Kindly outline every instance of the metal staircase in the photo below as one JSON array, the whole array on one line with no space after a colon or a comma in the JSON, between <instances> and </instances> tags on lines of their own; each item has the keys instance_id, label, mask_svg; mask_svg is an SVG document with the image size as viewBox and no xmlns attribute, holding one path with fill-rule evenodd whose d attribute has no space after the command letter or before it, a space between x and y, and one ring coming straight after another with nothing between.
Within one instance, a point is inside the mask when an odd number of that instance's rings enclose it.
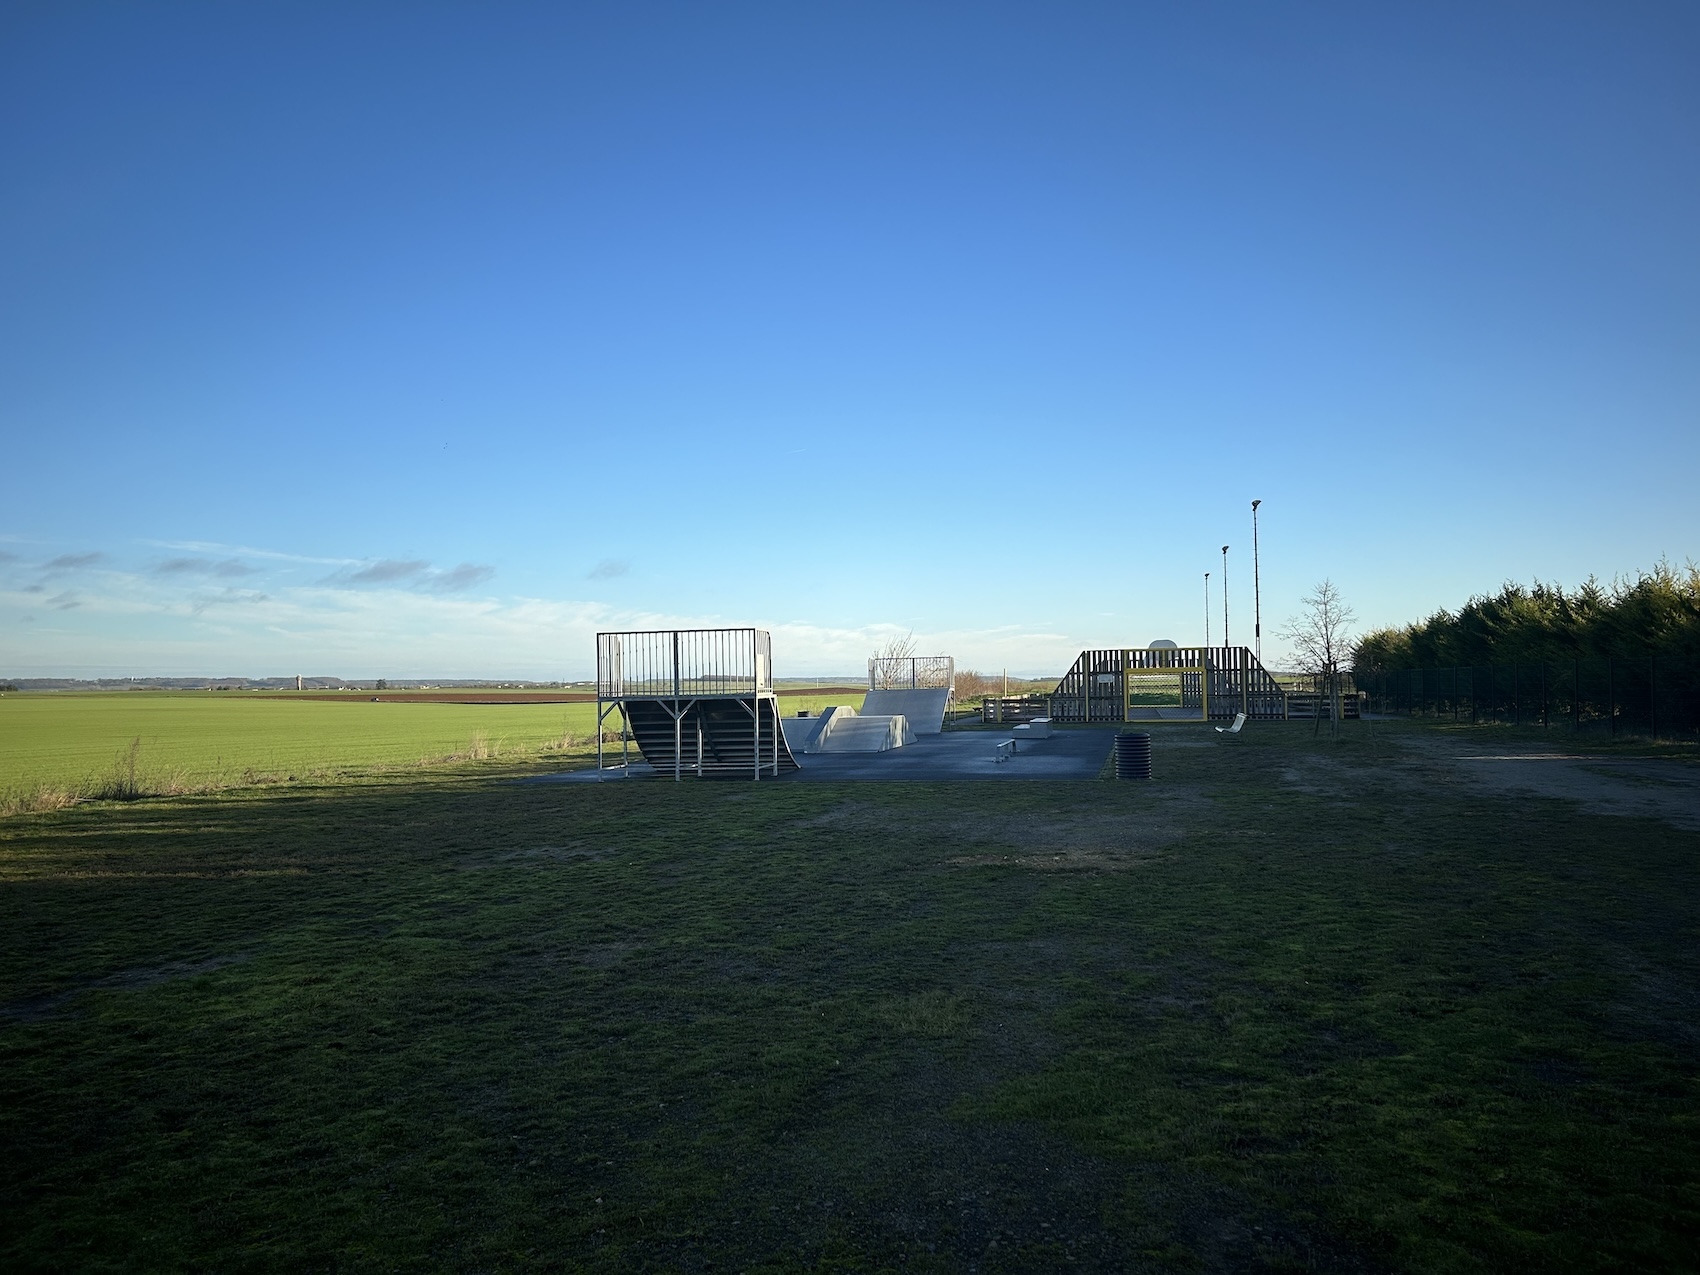
<instances>
[{"instance_id":1,"label":"metal staircase","mask_svg":"<svg viewBox=\"0 0 1700 1275\"><path fill-rule=\"evenodd\" d=\"M645 760L658 771L681 779L685 774L756 779L799 768L783 737L773 683L770 634L756 629L605 632L597 635L598 769L605 768L604 727L609 715L618 710L626 724L626 736L636 743Z\"/></svg>"},{"instance_id":2,"label":"metal staircase","mask_svg":"<svg viewBox=\"0 0 1700 1275\"><path fill-rule=\"evenodd\" d=\"M764 771L770 775L799 768L779 729L777 700L769 697L695 699L683 705L676 724L671 703L633 698L624 704L625 717L633 739L646 761L659 772L746 779Z\"/></svg>"}]
</instances>

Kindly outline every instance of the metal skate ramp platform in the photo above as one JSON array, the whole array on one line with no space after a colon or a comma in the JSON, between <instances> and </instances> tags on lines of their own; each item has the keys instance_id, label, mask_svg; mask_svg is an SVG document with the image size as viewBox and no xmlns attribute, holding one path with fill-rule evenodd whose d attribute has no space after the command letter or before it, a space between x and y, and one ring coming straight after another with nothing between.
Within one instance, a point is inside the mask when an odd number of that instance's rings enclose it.
<instances>
[{"instance_id":1,"label":"metal skate ramp platform","mask_svg":"<svg viewBox=\"0 0 1700 1275\"><path fill-rule=\"evenodd\" d=\"M797 758L798 768L767 782L787 783L1090 780L1098 778L1113 748L1114 729L1085 728L1055 731L1049 739L1020 742L1019 751L1000 762L999 744L1008 745L1009 731L956 731L917 737L914 743L884 752L807 754ZM519 782L619 782L658 777L656 770L640 762L627 769L585 770L535 777Z\"/></svg>"},{"instance_id":2,"label":"metal skate ramp platform","mask_svg":"<svg viewBox=\"0 0 1700 1275\"><path fill-rule=\"evenodd\" d=\"M1006 750L1012 735L1007 731L955 731L918 737L903 748L875 754L821 754L802 757L799 770L781 777L781 783L809 782L1090 780L1098 777L1113 748L1114 730L1080 729L1054 732L1050 739L1021 741L1013 755ZM1001 761L1000 745L1005 745Z\"/></svg>"}]
</instances>

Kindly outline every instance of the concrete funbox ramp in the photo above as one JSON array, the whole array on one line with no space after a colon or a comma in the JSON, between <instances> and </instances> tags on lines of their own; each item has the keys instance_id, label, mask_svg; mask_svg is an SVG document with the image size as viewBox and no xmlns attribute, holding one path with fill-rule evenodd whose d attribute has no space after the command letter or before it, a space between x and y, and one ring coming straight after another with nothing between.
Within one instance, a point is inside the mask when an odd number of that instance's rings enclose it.
<instances>
[{"instance_id":1,"label":"concrete funbox ramp","mask_svg":"<svg viewBox=\"0 0 1700 1275\"><path fill-rule=\"evenodd\" d=\"M876 689L868 692L861 709L861 716L898 715L905 717L916 735L939 735L943 729L943 720L950 694L947 688L924 689Z\"/></svg>"},{"instance_id":2,"label":"concrete funbox ramp","mask_svg":"<svg viewBox=\"0 0 1700 1275\"><path fill-rule=\"evenodd\" d=\"M792 754L851 753L881 752L915 743L916 734L902 714L860 714L851 706L835 706L826 709L819 716L782 718L782 726L787 744Z\"/></svg>"}]
</instances>

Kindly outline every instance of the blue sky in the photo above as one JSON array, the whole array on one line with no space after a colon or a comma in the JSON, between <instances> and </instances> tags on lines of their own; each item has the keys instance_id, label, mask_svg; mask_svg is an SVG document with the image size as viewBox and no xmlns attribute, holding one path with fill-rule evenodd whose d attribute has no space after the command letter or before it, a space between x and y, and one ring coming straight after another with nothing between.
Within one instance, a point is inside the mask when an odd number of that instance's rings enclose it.
<instances>
[{"instance_id":1,"label":"blue sky","mask_svg":"<svg viewBox=\"0 0 1700 1275\"><path fill-rule=\"evenodd\" d=\"M1696 555L1700 357L1700 8L1680 4L1139 5L20 5L0 12L0 279L0 676L192 673L585 677L596 628L739 623L772 627L779 673L851 672L892 632L981 668L1058 672L1082 646L1199 639L1203 578L1229 543L1232 640L1251 637L1251 498L1260 507L1265 648L1314 582L1331 576L1366 626L1415 619L1512 578L1580 582Z\"/></svg>"}]
</instances>

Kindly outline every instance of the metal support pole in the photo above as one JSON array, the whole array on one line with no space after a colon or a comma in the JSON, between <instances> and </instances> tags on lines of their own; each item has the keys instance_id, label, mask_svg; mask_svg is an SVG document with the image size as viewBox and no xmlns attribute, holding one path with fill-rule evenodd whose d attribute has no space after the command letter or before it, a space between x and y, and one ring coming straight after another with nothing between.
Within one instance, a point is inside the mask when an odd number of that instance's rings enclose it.
<instances>
[{"instance_id":1,"label":"metal support pole","mask_svg":"<svg viewBox=\"0 0 1700 1275\"><path fill-rule=\"evenodd\" d=\"M1573 659L1573 694L1572 698L1573 712L1573 731L1579 731L1580 721L1581 686L1580 675L1580 661L1578 657Z\"/></svg>"},{"instance_id":2,"label":"metal support pole","mask_svg":"<svg viewBox=\"0 0 1700 1275\"><path fill-rule=\"evenodd\" d=\"M1608 655L1607 660L1608 682L1608 716L1611 736L1616 736L1615 687L1615 671L1613 658Z\"/></svg>"},{"instance_id":3,"label":"metal support pole","mask_svg":"<svg viewBox=\"0 0 1700 1275\"><path fill-rule=\"evenodd\" d=\"M1543 730L1550 727L1550 716L1548 694L1548 685L1546 667L1544 660L1540 662L1541 696L1541 709Z\"/></svg>"},{"instance_id":4,"label":"metal support pole","mask_svg":"<svg viewBox=\"0 0 1700 1275\"><path fill-rule=\"evenodd\" d=\"M1222 548L1223 562L1223 577L1224 603L1223 607L1224 629L1224 648L1229 647L1229 607L1228 584L1228 551L1230 546L1224 544Z\"/></svg>"},{"instance_id":5,"label":"metal support pole","mask_svg":"<svg viewBox=\"0 0 1700 1275\"><path fill-rule=\"evenodd\" d=\"M1254 499L1251 503L1254 528L1254 638L1255 652L1261 666L1260 580L1260 573L1257 512L1262 500Z\"/></svg>"}]
</instances>

